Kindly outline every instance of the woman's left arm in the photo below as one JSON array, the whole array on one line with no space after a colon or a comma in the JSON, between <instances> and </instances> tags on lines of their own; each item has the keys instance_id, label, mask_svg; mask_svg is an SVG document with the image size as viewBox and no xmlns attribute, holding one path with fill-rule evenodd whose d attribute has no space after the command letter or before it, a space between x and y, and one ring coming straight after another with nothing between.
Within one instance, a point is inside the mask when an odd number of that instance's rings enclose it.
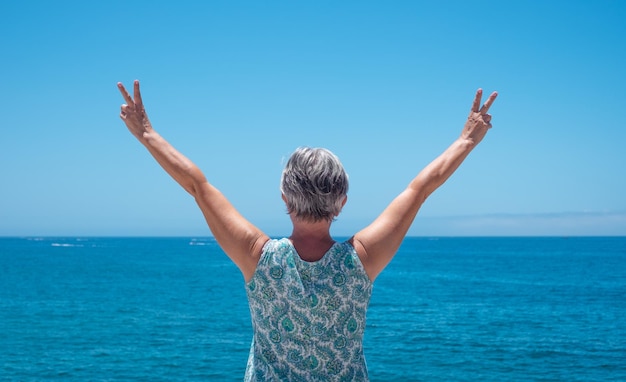
<instances>
[{"instance_id":1,"label":"woman's left arm","mask_svg":"<svg viewBox=\"0 0 626 382\"><path fill-rule=\"evenodd\" d=\"M404 191L394 199L382 213L368 226L354 235L351 241L355 247L372 282L392 259L400 245L424 201L452 175L475 147L481 142L491 125L491 116L487 112L497 96L496 92L492 93L483 106L480 105L483 90L479 89L476 94L469 116L465 124L460 137L456 140L440 155L428 165L415 177Z\"/></svg>"}]
</instances>

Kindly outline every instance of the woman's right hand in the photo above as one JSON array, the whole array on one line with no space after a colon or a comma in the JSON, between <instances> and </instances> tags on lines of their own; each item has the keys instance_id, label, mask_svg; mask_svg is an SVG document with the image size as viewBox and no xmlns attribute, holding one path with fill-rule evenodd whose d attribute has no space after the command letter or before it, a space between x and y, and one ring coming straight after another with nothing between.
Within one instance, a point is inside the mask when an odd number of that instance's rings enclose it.
<instances>
[{"instance_id":1,"label":"woman's right hand","mask_svg":"<svg viewBox=\"0 0 626 382\"><path fill-rule=\"evenodd\" d=\"M134 98L132 98L120 81L117 85L126 103L121 106L120 118L123 120L129 130L137 139L142 140L145 134L152 132L153 129L145 111L142 100L139 85L139 80L134 80Z\"/></svg>"}]
</instances>

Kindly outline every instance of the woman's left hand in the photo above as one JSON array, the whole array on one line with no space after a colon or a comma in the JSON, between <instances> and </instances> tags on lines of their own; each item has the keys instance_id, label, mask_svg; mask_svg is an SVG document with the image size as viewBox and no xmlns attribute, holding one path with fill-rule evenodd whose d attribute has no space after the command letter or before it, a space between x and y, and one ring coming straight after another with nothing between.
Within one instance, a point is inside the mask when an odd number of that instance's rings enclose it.
<instances>
[{"instance_id":1,"label":"woman's left hand","mask_svg":"<svg viewBox=\"0 0 626 382\"><path fill-rule=\"evenodd\" d=\"M473 146L477 145L484 137L489 129L492 127L491 122L491 116L488 111L498 95L497 92L493 92L482 106L480 105L482 96L482 89L478 89L469 115L461 135L461 138L468 140Z\"/></svg>"}]
</instances>

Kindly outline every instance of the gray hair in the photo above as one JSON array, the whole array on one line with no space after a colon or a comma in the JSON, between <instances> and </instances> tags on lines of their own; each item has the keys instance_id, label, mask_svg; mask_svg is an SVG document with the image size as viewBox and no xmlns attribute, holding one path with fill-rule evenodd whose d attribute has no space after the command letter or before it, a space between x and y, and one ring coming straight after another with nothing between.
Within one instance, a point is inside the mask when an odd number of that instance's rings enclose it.
<instances>
[{"instance_id":1,"label":"gray hair","mask_svg":"<svg viewBox=\"0 0 626 382\"><path fill-rule=\"evenodd\" d=\"M282 173L280 189L286 200L288 214L294 214L296 218L314 222L322 220L332 221L339 213L343 207L343 203L348 191L348 177L338 157L328 150L323 148L300 147L296 149L289 159Z\"/></svg>"}]
</instances>

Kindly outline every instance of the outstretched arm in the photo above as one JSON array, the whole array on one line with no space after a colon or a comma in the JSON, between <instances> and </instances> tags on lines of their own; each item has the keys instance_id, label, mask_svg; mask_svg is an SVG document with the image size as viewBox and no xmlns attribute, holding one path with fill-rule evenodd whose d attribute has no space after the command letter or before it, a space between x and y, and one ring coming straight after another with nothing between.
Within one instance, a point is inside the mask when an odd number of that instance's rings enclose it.
<instances>
[{"instance_id":1,"label":"outstretched arm","mask_svg":"<svg viewBox=\"0 0 626 382\"><path fill-rule=\"evenodd\" d=\"M126 103L121 106L120 116L130 131L148 150L165 171L195 198L215 238L226 253L241 270L246 281L250 279L254 272L264 244L269 238L239 214L223 194L209 183L199 168L192 162L178 151L154 130L147 116L142 100L138 81L134 81L134 97L131 97L122 84L118 82L118 87Z\"/></svg>"},{"instance_id":2,"label":"outstretched arm","mask_svg":"<svg viewBox=\"0 0 626 382\"><path fill-rule=\"evenodd\" d=\"M497 96L497 92L493 92L481 108L482 89L478 89L470 113L460 137L438 157L423 169L402 193L396 197L377 219L367 227L359 232L352 239L352 241L372 282L389 262L395 254L405 236L419 209L428 196L446 181L484 137L491 126L491 116L487 112Z\"/></svg>"}]
</instances>

